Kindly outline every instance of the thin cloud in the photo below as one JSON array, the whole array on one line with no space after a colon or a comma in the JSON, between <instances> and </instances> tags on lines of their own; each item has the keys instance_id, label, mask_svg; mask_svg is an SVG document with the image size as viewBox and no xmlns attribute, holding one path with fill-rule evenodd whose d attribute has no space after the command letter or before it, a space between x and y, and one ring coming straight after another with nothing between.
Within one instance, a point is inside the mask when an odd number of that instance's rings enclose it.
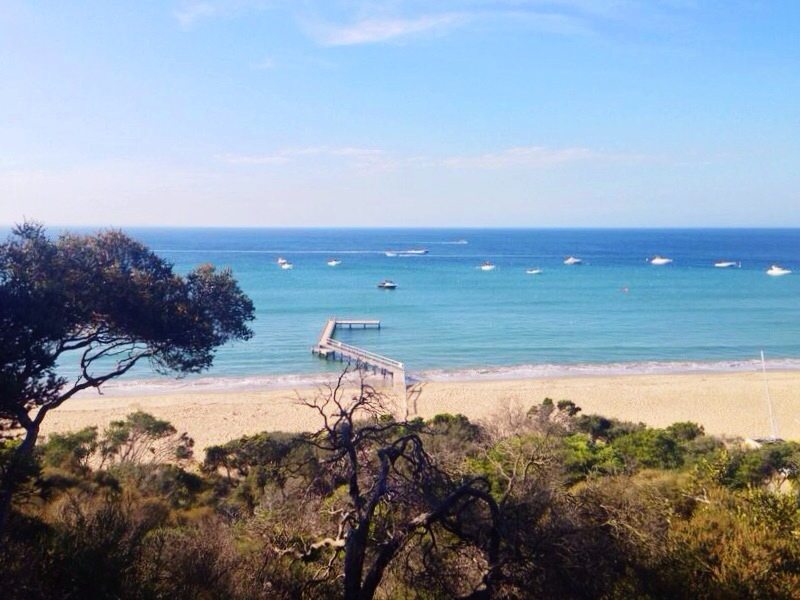
<instances>
[{"instance_id":1,"label":"thin cloud","mask_svg":"<svg viewBox=\"0 0 800 600\"><path fill-rule=\"evenodd\" d=\"M457 25L467 20L466 15L459 13L447 13L434 15L426 15L415 18L366 19L345 25L317 25L309 27L309 33L321 46L347 46L378 43L425 33L440 32Z\"/></svg>"},{"instance_id":2,"label":"thin cloud","mask_svg":"<svg viewBox=\"0 0 800 600\"><path fill-rule=\"evenodd\" d=\"M546 169L564 165L582 163L605 164L642 162L646 157L635 154L610 153L583 147L554 148L542 146L517 146L494 152L472 155L458 155L445 158L421 155L403 157L389 154L379 149L350 146L333 147L329 146L311 146L281 150L268 154L228 154L217 157L227 163L235 165L260 165L269 166L307 163L309 159L338 161L342 164L365 171L386 171L404 168L437 168L490 170L513 169Z\"/></svg>"},{"instance_id":3,"label":"thin cloud","mask_svg":"<svg viewBox=\"0 0 800 600\"><path fill-rule=\"evenodd\" d=\"M272 3L267 0L185 0L179 4L178 8L173 11L173 15L183 29L189 29L198 22L209 19L233 16L246 11L267 8Z\"/></svg>"},{"instance_id":4,"label":"thin cloud","mask_svg":"<svg viewBox=\"0 0 800 600\"><path fill-rule=\"evenodd\" d=\"M253 154L249 155L235 154L226 154L218 157L228 164L241 165L283 165L299 161L304 158L313 157L322 157L346 159L361 163L366 163L378 161L383 157L383 152L377 149L346 146L340 147L319 146L285 149L269 154Z\"/></svg>"},{"instance_id":5,"label":"thin cloud","mask_svg":"<svg viewBox=\"0 0 800 600\"><path fill-rule=\"evenodd\" d=\"M263 58L251 67L255 70L271 70L277 68L277 64L276 60L270 57Z\"/></svg>"},{"instance_id":6,"label":"thin cloud","mask_svg":"<svg viewBox=\"0 0 800 600\"><path fill-rule=\"evenodd\" d=\"M444 159L441 164L448 167L461 168L497 169L512 167L532 167L537 168L553 166L568 163L600 158L605 155L584 147L550 148L542 146L522 146L510 148L496 153L486 153L478 155L455 156Z\"/></svg>"}]
</instances>

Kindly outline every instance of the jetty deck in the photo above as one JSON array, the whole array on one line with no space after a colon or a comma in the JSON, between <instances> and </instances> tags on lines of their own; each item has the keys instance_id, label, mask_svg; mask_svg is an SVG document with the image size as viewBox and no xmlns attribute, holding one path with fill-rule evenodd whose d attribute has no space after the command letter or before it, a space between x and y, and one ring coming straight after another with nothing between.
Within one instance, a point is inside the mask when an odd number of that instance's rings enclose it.
<instances>
[{"instance_id":1,"label":"jetty deck","mask_svg":"<svg viewBox=\"0 0 800 600\"><path fill-rule=\"evenodd\" d=\"M363 329L372 328L380 329L381 321L372 319L341 319L332 317L327 320L316 345L312 347L312 353L326 359L332 359L350 363L375 372L384 376L392 376L393 387L405 389L405 369L403 363L390 358L334 339L336 328L359 328Z\"/></svg>"}]
</instances>

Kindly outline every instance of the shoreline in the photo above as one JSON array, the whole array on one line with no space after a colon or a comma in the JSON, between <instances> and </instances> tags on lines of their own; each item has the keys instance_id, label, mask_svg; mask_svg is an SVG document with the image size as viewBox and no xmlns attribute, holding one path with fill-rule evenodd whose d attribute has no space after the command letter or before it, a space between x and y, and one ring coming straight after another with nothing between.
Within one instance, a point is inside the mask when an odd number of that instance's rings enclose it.
<instances>
[{"instance_id":1,"label":"shoreline","mask_svg":"<svg viewBox=\"0 0 800 600\"><path fill-rule=\"evenodd\" d=\"M654 375L761 373L761 361L757 359L730 359L726 360L659 360L601 363L556 363L422 370L406 372L408 384L446 383L468 383L486 381L513 381L533 379L556 379ZM103 395L112 397L125 396L188 394L223 392L288 391L298 389L312 389L324 384L337 376L340 370L314 372L231 376L199 376L180 379L165 377L111 381L103 386ZM767 373L788 372L800 372L800 358L766 359ZM97 393L89 389L76 397L93 396ZM373 377L369 380L376 385L381 385L381 377Z\"/></svg>"},{"instance_id":2,"label":"shoreline","mask_svg":"<svg viewBox=\"0 0 800 600\"><path fill-rule=\"evenodd\" d=\"M765 437L770 434L764 380L760 372L643 374L459 381L429 381L418 384L419 393L410 400L412 416L428 418L440 413L462 413L472 420L480 421L511 407L526 409L547 397L572 400L587 414L595 414L662 427L678 421L693 421L702 424L708 433L722 436ZM297 403L297 394L310 395L312 387L290 389L226 390L185 390L181 392L155 394L140 390L138 394L112 395L85 394L74 398L49 414L42 427L42 433L73 431L88 426L106 427L110 421L119 419L136 410L142 410L172 422L179 431L185 431L196 440L196 460L202 460L205 447L263 431L297 432L315 430L319 427L318 415ZM800 371L769 371L768 378L779 436L785 439L800 439Z\"/></svg>"}]
</instances>

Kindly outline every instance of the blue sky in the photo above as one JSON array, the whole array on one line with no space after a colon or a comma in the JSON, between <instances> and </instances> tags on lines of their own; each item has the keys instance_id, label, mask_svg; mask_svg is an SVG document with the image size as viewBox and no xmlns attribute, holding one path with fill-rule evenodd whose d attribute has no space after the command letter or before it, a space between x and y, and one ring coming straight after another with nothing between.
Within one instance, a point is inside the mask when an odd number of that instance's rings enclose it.
<instances>
[{"instance_id":1,"label":"blue sky","mask_svg":"<svg viewBox=\"0 0 800 600\"><path fill-rule=\"evenodd\" d=\"M31 218L55 225L391 226L800 226L800 2L729 0L201 0L114 2L0 1L0 224Z\"/></svg>"}]
</instances>

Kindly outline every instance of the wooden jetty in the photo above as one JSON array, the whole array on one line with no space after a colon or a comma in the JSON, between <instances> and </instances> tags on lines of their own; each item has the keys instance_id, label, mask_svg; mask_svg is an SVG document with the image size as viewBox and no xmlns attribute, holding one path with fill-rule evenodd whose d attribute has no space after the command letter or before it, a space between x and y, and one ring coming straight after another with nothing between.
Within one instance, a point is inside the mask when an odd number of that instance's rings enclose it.
<instances>
[{"instance_id":1,"label":"wooden jetty","mask_svg":"<svg viewBox=\"0 0 800 600\"><path fill-rule=\"evenodd\" d=\"M381 325L380 320L350 319L340 319L332 317L327 320L316 345L312 347L312 353L324 358L338 360L356 365L384 376L391 376L394 388L405 390L405 369L403 363L376 353L347 344L334 339L334 335L337 328L373 328L380 329Z\"/></svg>"}]
</instances>

